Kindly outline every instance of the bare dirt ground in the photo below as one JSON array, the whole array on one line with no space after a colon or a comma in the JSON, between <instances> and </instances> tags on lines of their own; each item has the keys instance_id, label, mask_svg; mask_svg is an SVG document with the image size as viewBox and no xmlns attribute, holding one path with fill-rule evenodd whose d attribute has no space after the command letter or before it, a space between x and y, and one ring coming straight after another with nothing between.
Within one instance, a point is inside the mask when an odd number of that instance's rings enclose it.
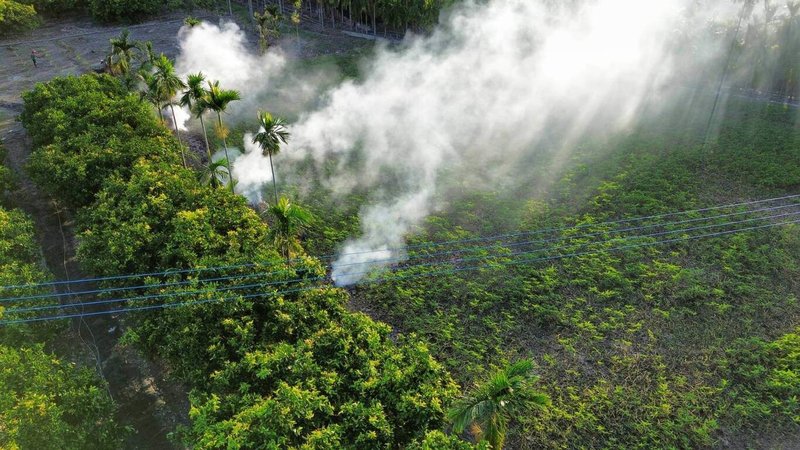
<instances>
[{"instance_id":1,"label":"bare dirt ground","mask_svg":"<svg viewBox=\"0 0 800 450\"><path fill-rule=\"evenodd\" d=\"M39 190L25 175L24 165L30 151L30 143L24 129L15 119L22 109L21 93L56 76L77 75L91 71L109 51L109 39L118 35L124 29L130 29L132 39L152 42L155 50L173 57L178 53L177 34L186 13L175 13L142 24L127 26L100 26L85 18L71 18L53 21L27 34L0 41L0 137L8 151L7 164L19 175L20 187L15 193L15 204L33 217L46 264L58 280L72 280L86 278L75 259L74 224L69 214ZM108 382L110 393L119 406L118 417L123 424L134 430L126 442L126 448L158 449L176 447L167 437L179 424L188 424L188 396L184 387L170 380L163 365L146 359L132 349L118 345L117 340L125 328L124 317L99 316L90 318L75 319L55 349L59 353L77 362L96 369ZM345 35L339 31L310 23L301 29L300 39L284 39L281 44L287 54L300 58L342 53L368 45L364 40ZM65 286L59 292L62 303L72 303L76 301ZM216 23L221 17L211 13L193 15ZM71 290L86 290L95 287L90 283L69 286ZM36 68L30 57L32 48L39 54ZM198 136L190 137L193 147L202 148ZM250 42L256 48L256 35L250 31Z\"/></svg>"}]
</instances>

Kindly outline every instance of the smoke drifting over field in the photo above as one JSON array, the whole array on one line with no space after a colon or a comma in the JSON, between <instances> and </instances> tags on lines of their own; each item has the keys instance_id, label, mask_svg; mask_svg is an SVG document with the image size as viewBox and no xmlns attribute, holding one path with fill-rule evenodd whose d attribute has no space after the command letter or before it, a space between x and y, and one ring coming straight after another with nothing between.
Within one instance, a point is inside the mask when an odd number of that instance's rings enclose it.
<instances>
[{"instance_id":1,"label":"smoke drifting over field","mask_svg":"<svg viewBox=\"0 0 800 450\"><path fill-rule=\"evenodd\" d=\"M546 135L549 142L559 142L555 164L568 158L571 144L592 130L615 131L630 125L645 104L657 103L659 93L673 75L679 51L673 43L692 26L685 11L691 1L596 0L556 6L537 1L499 0L478 5L468 2L450 13L431 36L407 39L399 49L380 49L360 82L347 81L325 92L317 106L301 113L291 128L292 140L281 156L281 165L289 160L342 161L342 166L326 182L338 193L359 186L376 191L374 203L361 211L362 235L345 243L332 275L340 286L357 282L366 270L364 262L380 268L381 260L402 258L403 237L433 211L442 170L461 166L484 167L478 175L491 185L507 174L502 168L534 153ZM190 72L200 68L227 87L241 90L244 96L257 98L273 78L293 75L285 72L285 59L279 53L257 58L245 47L235 26L204 26L184 33L178 68ZM245 156L234 163L234 175L240 180L239 191L256 200L262 184L270 182L269 164L245 141ZM387 173L401 174L402 186L389 189L382 185ZM349 167L355 153L360 165L357 178ZM310 84L304 92L315 91Z\"/></svg>"}]
</instances>

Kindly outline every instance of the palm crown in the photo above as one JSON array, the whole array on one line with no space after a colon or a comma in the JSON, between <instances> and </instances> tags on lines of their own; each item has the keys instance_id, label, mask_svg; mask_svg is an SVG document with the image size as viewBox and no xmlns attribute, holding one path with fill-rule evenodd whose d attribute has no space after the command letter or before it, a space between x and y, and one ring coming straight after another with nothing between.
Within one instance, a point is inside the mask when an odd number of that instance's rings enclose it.
<instances>
[{"instance_id":1,"label":"palm crown","mask_svg":"<svg viewBox=\"0 0 800 450\"><path fill-rule=\"evenodd\" d=\"M471 427L473 433L479 441L486 441L490 444L492 449L501 449L508 429L509 423L514 413L527 406L544 406L550 401L546 395L537 392L532 389L532 385L538 378L530 375L534 365L531 360L525 359L516 362L497 371L476 388L472 394L461 399L448 411L448 418L452 421L454 431L461 434L467 427Z\"/></svg>"},{"instance_id":2,"label":"palm crown","mask_svg":"<svg viewBox=\"0 0 800 450\"><path fill-rule=\"evenodd\" d=\"M264 156L278 154L280 150L280 145L287 143L290 135L282 118L274 117L268 112L260 112L258 116L261 129L253 138L253 143L258 144L261 149Z\"/></svg>"}]
</instances>

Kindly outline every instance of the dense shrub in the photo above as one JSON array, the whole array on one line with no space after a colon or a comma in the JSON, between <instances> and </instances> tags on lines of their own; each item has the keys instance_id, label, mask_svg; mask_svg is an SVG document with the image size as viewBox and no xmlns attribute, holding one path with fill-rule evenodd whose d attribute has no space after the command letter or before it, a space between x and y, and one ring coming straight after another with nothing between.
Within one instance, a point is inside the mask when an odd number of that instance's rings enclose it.
<instances>
[{"instance_id":1,"label":"dense shrub","mask_svg":"<svg viewBox=\"0 0 800 450\"><path fill-rule=\"evenodd\" d=\"M180 150L165 128L160 125L148 106L136 96L125 91L116 79L105 75L57 78L49 83L37 85L33 90L24 94L25 106L21 119L38 148L29 159L28 172L35 181L50 194L72 207L86 206L92 202L103 181L114 173L126 177L135 161L144 158L174 163L178 161Z\"/></svg>"},{"instance_id":2,"label":"dense shrub","mask_svg":"<svg viewBox=\"0 0 800 450\"><path fill-rule=\"evenodd\" d=\"M0 344L0 424L0 447L15 449L97 449L120 448L120 427L113 420L114 406L106 390L102 388L96 375L88 369L77 369L74 364L64 363L43 350L41 346L28 346L16 349Z\"/></svg>"},{"instance_id":3,"label":"dense shrub","mask_svg":"<svg viewBox=\"0 0 800 450\"><path fill-rule=\"evenodd\" d=\"M76 10L85 7L87 1L83 0L21 0L22 3L33 5L39 14L50 15L68 11Z\"/></svg>"},{"instance_id":4,"label":"dense shrub","mask_svg":"<svg viewBox=\"0 0 800 450\"><path fill-rule=\"evenodd\" d=\"M52 193L78 209L80 232L79 256L85 267L98 276L224 266L219 269L149 279L153 288L138 290L158 298L142 296L132 306L190 302L194 304L139 314L127 341L140 343L146 351L167 358L175 376L195 387L192 408L193 427L187 431L187 445L200 448L306 445L322 447L393 447L424 438L426 431L442 427L445 407L456 392L456 385L424 345L412 340L394 344L388 327L346 309L346 292L319 285L324 273L320 262L306 256L289 264L273 249L268 228L239 195L199 183L195 174L179 166L168 133L139 102L108 77L58 78L24 95L26 103L22 119L37 145L29 167L35 179Z\"/></svg>"},{"instance_id":5,"label":"dense shrub","mask_svg":"<svg viewBox=\"0 0 800 450\"><path fill-rule=\"evenodd\" d=\"M36 15L36 11L33 6L11 0L0 0L0 36L12 33L26 31L34 28L39 24L39 20Z\"/></svg>"}]
</instances>

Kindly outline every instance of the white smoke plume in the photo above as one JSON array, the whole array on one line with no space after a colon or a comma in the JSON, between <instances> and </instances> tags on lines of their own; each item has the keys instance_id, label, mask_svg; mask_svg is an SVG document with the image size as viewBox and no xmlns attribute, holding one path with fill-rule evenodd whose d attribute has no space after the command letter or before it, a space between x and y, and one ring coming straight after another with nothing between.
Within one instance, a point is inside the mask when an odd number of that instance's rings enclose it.
<instances>
[{"instance_id":1,"label":"white smoke plume","mask_svg":"<svg viewBox=\"0 0 800 450\"><path fill-rule=\"evenodd\" d=\"M244 136L244 153L234 161L233 168L233 173L237 184L236 189L237 192L247 197L252 203L257 204L262 201L262 189L265 183L271 182L272 178L269 161L267 158L263 157L260 147L252 142L253 134L247 132Z\"/></svg>"},{"instance_id":2,"label":"white smoke plume","mask_svg":"<svg viewBox=\"0 0 800 450\"><path fill-rule=\"evenodd\" d=\"M192 27L184 26L179 32L179 55L176 60L176 72L182 76L202 71L208 81L220 80L222 88L239 90L244 93L251 93L261 89L266 90L275 76L279 76L287 62L285 56L277 50L260 56L248 42L246 34L233 22L224 22L219 26L203 22ZM252 95L243 96L243 101L231 103L231 108L241 108Z\"/></svg>"},{"instance_id":3,"label":"white smoke plume","mask_svg":"<svg viewBox=\"0 0 800 450\"><path fill-rule=\"evenodd\" d=\"M310 155L319 161L363 147L364 160L358 183L378 187L384 167L405 174L407 194L361 211L363 236L347 243L334 265L333 276L339 286L358 282L368 266L358 263L371 262L380 267L382 260L396 261L403 254L391 248L402 248L405 235L428 214L441 170L468 162L486 167L495 159L511 161L534 149L538 141L556 124L564 150L590 127L620 129L633 119L645 98L670 73L672 62L666 46L681 12L679 1L600 0L558 10L535 1L496 1L485 4L468 4L454 13L431 37L412 40L401 50L381 52L363 82L345 84L330 92L325 106L302 117L292 130L294 139L287 154ZM503 173L486 169L490 184Z\"/></svg>"},{"instance_id":4,"label":"white smoke plume","mask_svg":"<svg viewBox=\"0 0 800 450\"><path fill-rule=\"evenodd\" d=\"M191 115L187 108L178 107L174 107L175 116L173 121L172 109L166 106L161 113L162 115L168 123L168 126L173 129L180 131L187 131L187 123L191 117Z\"/></svg>"},{"instance_id":5,"label":"white smoke plume","mask_svg":"<svg viewBox=\"0 0 800 450\"><path fill-rule=\"evenodd\" d=\"M478 3L468 1L451 12L429 37L410 37L397 49L383 48L377 53L360 82L348 81L327 91L317 107L302 114L292 128L292 141L282 154L283 161L312 159L321 164L332 160L351 161L350 155L359 155L357 174L343 168L325 182L336 192L359 186L375 190L374 203L361 211L362 235L345 243L332 275L339 286L355 283L372 267L379 267L404 257L404 237L433 210L444 169L479 167L471 177L488 185L497 184L519 160L537 155L544 143L558 142L553 170L569 158L571 145L590 132L612 132L629 126L646 103L653 104L674 71L679 51L672 43L689 27L686 12L693 0L593 0L557 3L540 0L497 0ZM184 33L178 67L187 72L201 69L231 86L257 97L266 80L285 75L281 55L255 57L243 47L240 32L229 26L205 26ZM261 184L270 181L269 164L245 139L245 155L236 164L234 174L239 180L239 190L253 198ZM400 176L403 186L386 189L383 184L387 171Z\"/></svg>"}]
</instances>

